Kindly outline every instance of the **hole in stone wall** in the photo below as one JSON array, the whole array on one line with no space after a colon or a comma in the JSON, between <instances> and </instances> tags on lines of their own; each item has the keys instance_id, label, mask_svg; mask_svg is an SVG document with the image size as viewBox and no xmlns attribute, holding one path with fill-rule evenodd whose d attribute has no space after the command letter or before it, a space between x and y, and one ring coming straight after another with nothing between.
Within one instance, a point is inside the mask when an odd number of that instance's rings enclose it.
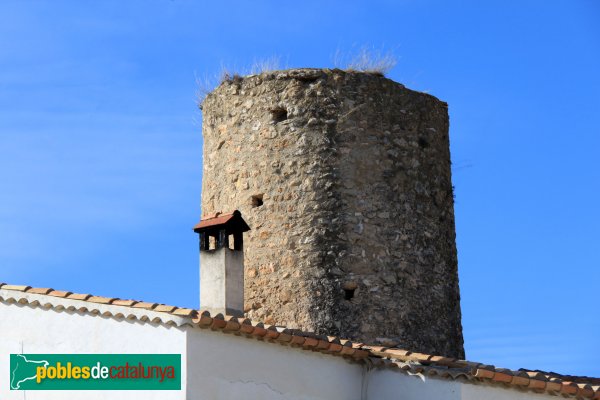
<instances>
[{"instance_id":1,"label":"hole in stone wall","mask_svg":"<svg viewBox=\"0 0 600 400\"><path fill-rule=\"evenodd\" d=\"M272 119L274 123L278 123L283 121L287 119L287 114L288 114L286 109L280 107L272 110L271 109Z\"/></svg>"},{"instance_id":2,"label":"hole in stone wall","mask_svg":"<svg viewBox=\"0 0 600 400\"><path fill-rule=\"evenodd\" d=\"M263 205L263 198L264 194L259 194L251 196L251 204L252 208L254 208L259 207Z\"/></svg>"},{"instance_id":3,"label":"hole in stone wall","mask_svg":"<svg viewBox=\"0 0 600 400\"><path fill-rule=\"evenodd\" d=\"M347 300L351 300L354 296L355 289L344 289L344 299Z\"/></svg>"},{"instance_id":4,"label":"hole in stone wall","mask_svg":"<svg viewBox=\"0 0 600 400\"><path fill-rule=\"evenodd\" d=\"M429 143L426 138L422 137L421 136L418 140L418 144L421 148L425 148L429 147Z\"/></svg>"}]
</instances>

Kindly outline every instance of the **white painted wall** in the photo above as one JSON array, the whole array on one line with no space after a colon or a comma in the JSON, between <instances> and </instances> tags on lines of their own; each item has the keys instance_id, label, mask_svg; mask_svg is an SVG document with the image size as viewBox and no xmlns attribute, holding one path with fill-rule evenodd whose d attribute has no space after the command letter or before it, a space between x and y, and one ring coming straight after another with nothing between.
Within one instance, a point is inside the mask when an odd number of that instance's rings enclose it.
<instances>
[{"instance_id":1,"label":"white painted wall","mask_svg":"<svg viewBox=\"0 0 600 400\"><path fill-rule=\"evenodd\" d=\"M245 400L317 400L429 400L509 400L543 400L557 397L494 386L418 376L409 376L398 371L377 369L371 370L364 379L363 375L366 371L362 364L351 363L342 358L194 327L172 327L164 325L74 312L49 310L28 305L0 303L0 400L106 399L123 400L181 399L198 400L212 400L241 398ZM10 353L174 353L182 355L182 391L9 391L9 357ZM184 318L108 305L92 305L104 312L120 312L170 319L178 323L186 322ZM50 300L39 295L20 294L30 302L39 299L42 305ZM79 306L91 304L71 300L53 299L53 304L60 303Z\"/></svg>"},{"instance_id":2,"label":"white painted wall","mask_svg":"<svg viewBox=\"0 0 600 400\"><path fill-rule=\"evenodd\" d=\"M108 399L120 400L145 399L185 399L185 391L27 391L11 391L9 384L9 354L16 353L177 353L182 355L182 388L185 382L186 344L186 334L184 329L126 320L119 321L107 317L87 315L64 311L60 312L31 307L27 305L0 303L0 400L29 400Z\"/></svg>"},{"instance_id":3,"label":"white painted wall","mask_svg":"<svg viewBox=\"0 0 600 400\"><path fill-rule=\"evenodd\" d=\"M47 400L92 399L180 399L201 400L228 399L240 396L245 399L298 399L359 400L360 396L362 366L347 361L342 358L212 331L208 329L188 327L181 328L99 316L0 302L0 400L9 399ZM182 355L182 391L10 391L8 379L10 374L8 361L10 353L177 353ZM92 304L104 311L129 313L130 309L122 307ZM91 305L82 302L52 298L53 304L78 305ZM21 294L30 301L40 299L44 302L43 296ZM147 312L131 310L142 315Z\"/></svg>"},{"instance_id":4,"label":"white painted wall","mask_svg":"<svg viewBox=\"0 0 600 400\"><path fill-rule=\"evenodd\" d=\"M278 400L282 399L295 400L321 399L326 400L360 400L362 365L350 363L342 358L265 342L199 329L189 329L188 334L188 399L251 399Z\"/></svg>"},{"instance_id":5,"label":"white painted wall","mask_svg":"<svg viewBox=\"0 0 600 400\"><path fill-rule=\"evenodd\" d=\"M368 388L368 400L499 400L544 400L557 399L557 397L544 393L525 392L514 388L509 389L494 385L457 381L417 375L411 376L392 370L375 370L370 373Z\"/></svg>"}]
</instances>

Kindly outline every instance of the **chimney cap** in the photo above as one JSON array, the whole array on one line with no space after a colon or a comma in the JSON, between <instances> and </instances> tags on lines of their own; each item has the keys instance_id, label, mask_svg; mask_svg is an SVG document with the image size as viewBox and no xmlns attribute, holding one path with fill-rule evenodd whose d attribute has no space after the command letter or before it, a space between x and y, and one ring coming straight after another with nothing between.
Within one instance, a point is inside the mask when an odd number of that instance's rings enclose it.
<instances>
[{"instance_id":1,"label":"chimney cap","mask_svg":"<svg viewBox=\"0 0 600 400\"><path fill-rule=\"evenodd\" d=\"M206 216L200 220L200 222L194 226L193 230L197 233L201 233L207 231L211 231L225 229L228 233L241 232L245 232L250 230L250 228L242 217L240 211L234 210L233 212L227 213L217 212L213 214Z\"/></svg>"}]
</instances>

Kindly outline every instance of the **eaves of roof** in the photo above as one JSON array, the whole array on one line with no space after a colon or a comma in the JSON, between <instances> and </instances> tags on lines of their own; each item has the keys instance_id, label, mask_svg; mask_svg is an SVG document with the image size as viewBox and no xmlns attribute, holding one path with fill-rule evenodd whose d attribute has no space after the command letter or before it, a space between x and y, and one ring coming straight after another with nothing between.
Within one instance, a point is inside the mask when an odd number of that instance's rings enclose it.
<instances>
[{"instance_id":1,"label":"eaves of roof","mask_svg":"<svg viewBox=\"0 0 600 400\"><path fill-rule=\"evenodd\" d=\"M238 335L274 343L286 344L293 347L344 357L353 361L369 361L378 368L392 368L401 372L412 374L420 374L445 379L460 379L469 382L479 382L500 385L510 388L564 396L591 399L600 399L600 378L572 376L529 370L511 370L475 362L413 352L401 349L367 345L333 336L319 335L312 333L220 314L212 314L207 311L183 308L156 303L105 297L61 291L48 288L37 288L0 283L0 302L8 304L16 303L46 309L64 310L114 318L118 320L126 319L144 322L178 326L189 326Z\"/></svg>"}]
</instances>

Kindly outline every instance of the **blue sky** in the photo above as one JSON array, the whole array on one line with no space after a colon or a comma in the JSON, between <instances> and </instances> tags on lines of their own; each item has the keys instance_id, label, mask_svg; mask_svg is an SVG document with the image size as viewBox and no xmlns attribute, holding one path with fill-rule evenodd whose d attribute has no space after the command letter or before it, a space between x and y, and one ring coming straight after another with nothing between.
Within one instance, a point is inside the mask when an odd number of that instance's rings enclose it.
<instances>
[{"instance_id":1,"label":"blue sky","mask_svg":"<svg viewBox=\"0 0 600 400\"><path fill-rule=\"evenodd\" d=\"M333 67L335 53L351 54L363 45L392 50L398 57L398 64L387 76L416 90L426 91L449 103L463 321L467 358L508 368L527 368L600 376L600 205L600 3L593 1L420 1L196 2L180 0L78 1L5 1L0 2L0 269L0 281L195 307L198 303L198 266L197 239L190 229L199 217L202 162L201 114L196 105L197 80L217 76L223 66L244 71L256 60L279 56L282 66Z\"/></svg>"}]
</instances>

